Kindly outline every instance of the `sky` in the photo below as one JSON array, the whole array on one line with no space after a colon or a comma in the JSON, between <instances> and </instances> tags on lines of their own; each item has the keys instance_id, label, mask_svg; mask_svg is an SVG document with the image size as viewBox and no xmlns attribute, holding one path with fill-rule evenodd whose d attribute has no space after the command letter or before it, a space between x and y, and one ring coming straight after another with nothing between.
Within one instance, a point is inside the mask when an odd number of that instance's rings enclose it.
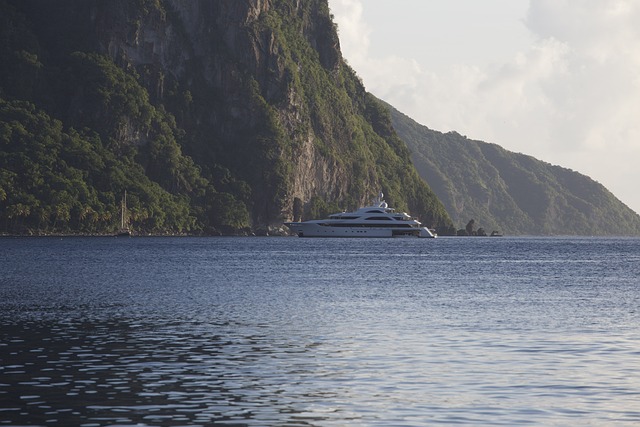
<instances>
[{"instance_id":1,"label":"sky","mask_svg":"<svg viewBox=\"0 0 640 427\"><path fill-rule=\"evenodd\" d=\"M601 183L630 208L640 213L640 97L640 0L328 0L337 25L343 56L362 79L367 90L429 128L444 132L453 130L472 139L498 144L508 150L530 155L544 161L580 172Z\"/></svg>"}]
</instances>

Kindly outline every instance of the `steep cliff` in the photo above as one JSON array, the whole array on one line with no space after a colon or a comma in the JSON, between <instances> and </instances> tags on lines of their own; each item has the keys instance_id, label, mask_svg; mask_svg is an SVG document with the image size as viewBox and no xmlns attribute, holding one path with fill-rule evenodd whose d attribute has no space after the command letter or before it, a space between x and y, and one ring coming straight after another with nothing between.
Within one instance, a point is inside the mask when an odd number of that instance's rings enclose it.
<instances>
[{"instance_id":1,"label":"steep cliff","mask_svg":"<svg viewBox=\"0 0 640 427\"><path fill-rule=\"evenodd\" d=\"M152 207L145 205L153 193L172 200L182 213L165 214L174 231L205 229L278 228L284 220L319 214L322 210L355 207L383 189L390 204L418 215L427 225L446 230L452 224L441 203L412 167L408 149L394 132L387 109L365 91L357 76L342 59L337 34L326 0L117 0L110 2L95 0L0 0L3 19L0 78L0 98L5 99L5 120L15 113L45 115L62 123L60 138L93 139L93 154L102 147L114 155L113 168L123 173L78 170L88 176L83 183L96 193L93 211L110 210L108 206L125 188L131 193L134 226L151 231L164 228L151 220L163 206L158 202ZM65 190L70 199L70 221L50 220L48 227L72 227L74 213L83 210L81 198ZM40 203L28 197L16 198L8 191L3 207ZM18 130L8 125L5 138L13 156L21 149L14 143ZM6 168L8 178L0 182L0 189L21 187L12 170ZM33 226L34 219L25 213L19 222L5 214L6 224ZM128 165L139 166L150 183L141 185ZM124 176L114 184L113 175ZM16 103L28 100L28 108Z\"/></svg>"}]
</instances>

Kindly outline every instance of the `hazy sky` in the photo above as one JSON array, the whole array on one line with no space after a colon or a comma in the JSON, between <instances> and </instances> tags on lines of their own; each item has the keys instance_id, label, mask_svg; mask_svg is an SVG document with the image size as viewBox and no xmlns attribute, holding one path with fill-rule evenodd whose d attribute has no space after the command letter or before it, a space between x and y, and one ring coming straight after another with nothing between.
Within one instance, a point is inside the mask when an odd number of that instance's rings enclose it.
<instances>
[{"instance_id":1,"label":"hazy sky","mask_svg":"<svg viewBox=\"0 0 640 427\"><path fill-rule=\"evenodd\" d=\"M509 150L528 154L542 160L578 171L600 182L636 212L640 212L640 16L640 1L630 0L328 0L338 26L343 55L363 80L367 89L422 124L443 132L454 130L470 138L496 143Z\"/></svg>"}]
</instances>

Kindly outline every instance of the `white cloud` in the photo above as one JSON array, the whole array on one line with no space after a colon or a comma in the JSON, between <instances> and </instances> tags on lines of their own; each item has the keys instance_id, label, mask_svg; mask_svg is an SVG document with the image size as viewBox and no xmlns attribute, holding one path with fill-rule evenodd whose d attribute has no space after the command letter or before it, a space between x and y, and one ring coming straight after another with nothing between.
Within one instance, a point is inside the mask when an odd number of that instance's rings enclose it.
<instances>
[{"instance_id":1,"label":"white cloud","mask_svg":"<svg viewBox=\"0 0 640 427\"><path fill-rule=\"evenodd\" d=\"M377 54L370 41L373 30L365 20L364 8L376 5L362 0L331 0L331 7L338 23L343 53L370 91L389 102L419 122L441 131L455 130L472 138L498 143L508 149L533 155L543 160L578 170L601 182L638 212L640 208L640 196L631 183L640 182L640 173L634 163L640 160L640 23L640 2L633 0L530 0L527 15L520 18L530 33L532 44L492 64L454 63L439 68L413 57ZM457 32L464 30L451 23ZM412 41L397 39L398 44ZM395 7L390 3L386 3L386 9ZM426 27L423 37L430 37ZM486 55L493 55L488 45Z\"/></svg>"}]
</instances>

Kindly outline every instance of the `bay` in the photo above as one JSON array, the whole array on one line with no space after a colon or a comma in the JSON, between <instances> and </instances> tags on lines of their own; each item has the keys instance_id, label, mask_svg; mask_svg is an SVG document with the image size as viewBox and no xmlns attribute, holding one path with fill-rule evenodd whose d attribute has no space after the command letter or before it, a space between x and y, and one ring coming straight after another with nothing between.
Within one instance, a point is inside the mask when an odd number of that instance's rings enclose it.
<instances>
[{"instance_id":1,"label":"bay","mask_svg":"<svg viewBox=\"0 0 640 427\"><path fill-rule=\"evenodd\" d=\"M365 239L236 238L0 238L0 425L196 425L277 426L568 425L639 425L640 419L640 238L509 238Z\"/></svg>"}]
</instances>

